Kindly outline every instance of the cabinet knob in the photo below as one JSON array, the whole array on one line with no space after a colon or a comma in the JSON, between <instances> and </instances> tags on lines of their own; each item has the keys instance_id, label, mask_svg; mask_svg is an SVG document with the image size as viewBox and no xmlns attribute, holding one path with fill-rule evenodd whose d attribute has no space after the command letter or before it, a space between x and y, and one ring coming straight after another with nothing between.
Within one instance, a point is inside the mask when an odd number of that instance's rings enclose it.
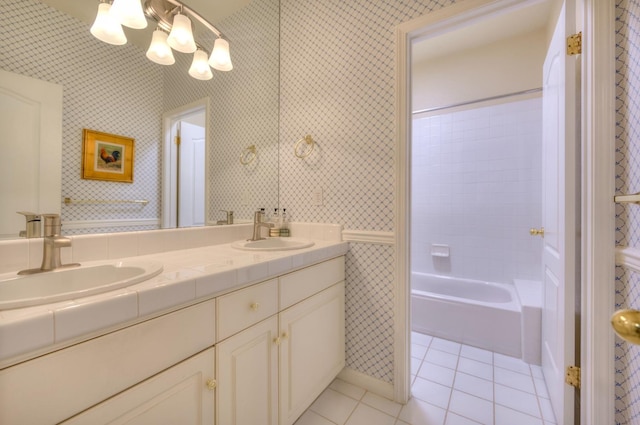
<instances>
[{"instance_id":1,"label":"cabinet knob","mask_svg":"<svg viewBox=\"0 0 640 425\"><path fill-rule=\"evenodd\" d=\"M281 336L281 339L286 339L288 338L288 334L287 332L283 332Z\"/></svg>"},{"instance_id":2,"label":"cabinet knob","mask_svg":"<svg viewBox=\"0 0 640 425\"><path fill-rule=\"evenodd\" d=\"M216 380L212 379L208 379L206 382L206 386L209 390L213 391L216 388L217 384Z\"/></svg>"},{"instance_id":3,"label":"cabinet knob","mask_svg":"<svg viewBox=\"0 0 640 425\"><path fill-rule=\"evenodd\" d=\"M252 311L258 311L259 307L260 307L259 303L255 302L251 304L250 307Z\"/></svg>"},{"instance_id":4,"label":"cabinet knob","mask_svg":"<svg viewBox=\"0 0 640 425\"><path fill-rule=\"evenodd\" d=\"M275 345L280 345L281 339L280 337L275 337L273 341Z\"/></svg>"}]
</instances>

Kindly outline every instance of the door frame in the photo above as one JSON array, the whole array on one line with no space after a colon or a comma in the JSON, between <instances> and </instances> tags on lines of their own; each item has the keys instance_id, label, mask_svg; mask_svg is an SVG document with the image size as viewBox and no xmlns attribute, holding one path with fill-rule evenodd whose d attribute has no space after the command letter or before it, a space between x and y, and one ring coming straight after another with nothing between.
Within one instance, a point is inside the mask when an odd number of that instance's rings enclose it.
<instances>
[{"instance_id":1,"label":"door frame","mask_svg":"<svg viewBox=\"0 0 640 425\"><path fill-rule=\"evenodd\" d=\"M613 0L577 0L577 27L583 30L581 98L582 204L582 258L580 338L582 379L582 389L580 393L580 417L583 424L614 423L614 336L608 321L614 308L615 230L614 187L615 120L615 5ZM478 17L507 7L534 3L538 0L466 0L398 25L395 30L396 97L395 112L396 157L395 240L395 299L401 301L394 304L394 399L405 404L410 396L410 291L409 284L410 262L410 165L411 110L410 49L412 40L472 21Z\"/></svg>"},{"instance_id":2,"label":"door frame","mask_svg":"<svg viewBox=\"0 0 640 425\"><path fill-rule=\"evenodd\" d=\"M204 109L205 117L205 227L209 220L209 197L210 171L207 165L210 150L209 146L210 136L210 98L206 97L174 109L163 113L162 118L162 193L161 222L162 228L168 228L170 213L170 202L165 202L171 197L171 162L167 160L171 155L171 122L176 118Z\"/></svg>"}]
</instances>

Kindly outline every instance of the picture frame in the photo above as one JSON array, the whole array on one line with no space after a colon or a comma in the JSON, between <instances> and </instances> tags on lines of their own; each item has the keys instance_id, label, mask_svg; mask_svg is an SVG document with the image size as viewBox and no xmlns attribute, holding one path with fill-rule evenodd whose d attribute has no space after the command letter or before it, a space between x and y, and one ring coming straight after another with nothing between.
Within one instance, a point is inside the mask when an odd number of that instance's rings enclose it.
<instances>
[{"instance_id":1,"label":"picture frame","mask_svg":"<svg viewBox=\"0 0 640 425\"><path fill-rule=\"evenodd\" d=\"M133 182L134 146L135 141L133 138L86 129L83 129L83 145L82 178L84 179L131 183Z\"/></svg>"}]
</instances>

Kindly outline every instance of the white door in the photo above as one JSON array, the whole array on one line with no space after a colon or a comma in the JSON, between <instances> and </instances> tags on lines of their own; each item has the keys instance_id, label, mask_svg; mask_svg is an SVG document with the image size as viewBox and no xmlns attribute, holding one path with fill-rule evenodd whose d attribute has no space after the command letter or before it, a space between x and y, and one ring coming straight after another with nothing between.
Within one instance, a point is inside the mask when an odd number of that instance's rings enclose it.
<instances>
[{"instance_id":1,"label":"white door","mask_svg":"<svg viewBox=\"0 0 640 425\"><path fill-rule=\"evenodd\" d=\"M204 226L205 170L204 166L205 162L204 154L205 150L205 131L204 127L192 124L186 121L181 121L180 126L180 150L179 159L180 163L179 170L179 203L178 207L179 215L179 220L178 227Z\"/></svg>"},{"instance_id":2,"label":"white door","mask_svg":"<svg viewBox=\"0 0 640 425\"><path fill-rule=\"evenodd\" d=\"M545 233L543 239L543 273L544 293L542 323L542 367L558 424L574 424L574 388L564 383L565 368L575 363L575 289L578 277L576 251L579 221L577 204L579 200L577 155L576 68L577 57L566 55L566 36L573 33L575 26L575 0L565 0L545 61L543 71L543 225Z\"/></svg>"},{"instance_id":3,"label":"white door","mask_svg":"<svg viewBox=\"0 0 640 425\"><path fill-rule=\"evenodd\" d=\"M62 86L6 71L0 71L0 148L3 152L0 173L0 237L17 238L19 231L25 229L25 218L17 214L18 210L40 214L45 213L59 213L61 204L61 152L62 130Z\"/></svg>"}]
</instances>

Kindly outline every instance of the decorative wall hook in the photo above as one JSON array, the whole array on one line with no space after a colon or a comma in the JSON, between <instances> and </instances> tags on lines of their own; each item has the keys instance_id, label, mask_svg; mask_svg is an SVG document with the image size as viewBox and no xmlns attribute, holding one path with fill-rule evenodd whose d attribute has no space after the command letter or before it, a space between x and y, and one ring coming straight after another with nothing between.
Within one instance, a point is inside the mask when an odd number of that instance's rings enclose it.
<instances>
[{"instance_id":1,"label":"decorative wall hook","mask_svg":"<svg viewBox=\"0 0 640 425\"><path fill-rule=\"evenodd\" d=\"M253 162L255 159L257 155L256 153L256 149L255 145L251 145L249 146L243 150L240 156L240 163L243 165L247 165Z\"/></svg>"},{"instance_id":2,"label":"decorative wall hook","mask_svg":"<svg viewBox=\"0 0 640 425\"><path fill-rule=\"evenodd\" d=\"M305 158L309 156L312 152L315 146L315 142L310 135L306 135L297 141L294 148L294 153L296 157L301 158Z\"/></svg>"}]
</instances>

